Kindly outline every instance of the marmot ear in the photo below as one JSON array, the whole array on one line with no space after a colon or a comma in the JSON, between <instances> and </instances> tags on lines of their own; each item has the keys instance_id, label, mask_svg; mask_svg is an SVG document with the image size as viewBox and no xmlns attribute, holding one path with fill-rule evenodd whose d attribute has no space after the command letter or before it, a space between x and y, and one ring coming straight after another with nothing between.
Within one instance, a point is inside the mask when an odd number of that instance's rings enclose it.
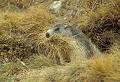
<instances>
[{"instance_id":1,"label":"marmot ear","mask_svg":"<svg viewBox=\"0 0 120 82\"><path fill-rule=\"evenodd\" d=\"M55 31L59 31L60 28L56 28Z\"/></svg>"},{"instance_id":2,"label":"marmot ear","mask_svg":"<svg viewBox=\"0 0 120 82\"><path fill-rule=\"evenodd\" d=\"M68 29L68 25L65 25L65 29Z\"/></svg>"}]
</instances>

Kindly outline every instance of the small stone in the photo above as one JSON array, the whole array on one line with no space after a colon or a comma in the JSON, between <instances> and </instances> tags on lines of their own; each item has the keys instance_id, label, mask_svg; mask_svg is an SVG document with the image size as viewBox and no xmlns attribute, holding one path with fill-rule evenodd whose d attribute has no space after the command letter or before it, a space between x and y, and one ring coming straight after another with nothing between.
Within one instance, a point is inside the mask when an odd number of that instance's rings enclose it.
<instances>
[{"instance_id":1,"label":"small stone","mask_svg":"<svg viewBox=\"0 0 120 82\"><path fill-rule=\"evenodd\" d=\"M66 20L68 18L65 17L62 19Z\"/></svg>"},{"instance_id":2,"label":"small stone","mask_svg":"<svg viewBox=\"0 0 120 82\"><path fill-rule=\"evenodd\" d=\"M60 13L60 11L62 4L61 6L61 1L55 1L51 4L50 9L51 10L55 13Z\"/></svg>"}]
</instances>

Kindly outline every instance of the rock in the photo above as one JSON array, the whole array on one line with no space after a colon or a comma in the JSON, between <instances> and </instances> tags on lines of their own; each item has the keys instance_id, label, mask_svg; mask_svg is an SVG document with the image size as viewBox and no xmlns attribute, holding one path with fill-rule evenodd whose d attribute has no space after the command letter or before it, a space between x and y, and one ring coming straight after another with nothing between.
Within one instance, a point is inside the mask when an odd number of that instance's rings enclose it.
<instances>
[{"instance_id":1,"label":"rock","mask_svg":"<svg viewBox=\"0 0 120 82\"><path fill-rule=\"evenodd\" d=\"M42 3L46 0L41 0L38 2Z\"/></svg>"},{"instance_id":2,"label":"rock","mask_svg":"<svg viewBox=\"0 0 120 82\"><path fill-rule=\"evenodd\" d=\"M60 1L55 1L50 5L50 9L52 12L57 14L58 13L59 15L61 8L62 4L61 6L62 2Z\"/></svg>"}]
</instances>

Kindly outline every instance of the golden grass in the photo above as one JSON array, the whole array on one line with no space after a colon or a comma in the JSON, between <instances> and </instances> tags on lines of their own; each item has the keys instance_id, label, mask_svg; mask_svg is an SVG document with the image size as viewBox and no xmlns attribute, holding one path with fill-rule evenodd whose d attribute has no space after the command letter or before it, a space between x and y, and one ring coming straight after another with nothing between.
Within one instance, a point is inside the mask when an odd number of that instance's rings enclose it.
<instances>
[{"instance_id":1,"label":"golden grass","mask_svg":"<svg viewBox=\"0 0 120 82\"><path fill-rule=\"evenodd\" d=\"M49 82L53 81L58 82L71 82L75 81L80 82L78 81L87 82L98 82L100 81L109 82L107 81L112 82L119 82L120 80L120 66L119 64L120 60L118 56L120 56L119 51L114 51L116 52L109 55L103 56L98 57L100 58L89 59L91 60L79 61L79 60L74 62L68 63L70 64L65 64L65 66L60 66L56 65L51 67L44 67L40 70L34 70L34 69L32 70L20 73L20 75L18 75L18 77L21 81L22 82L32 82L36 81L45 82Z\"/></svg>"},{"instance_id":2,"label":"golden grass","mask_svg":"<svg viewBox=\"0 0 120 82\"><path fill-rule=\"evenodd\" d=\"M0 0L0 9L3 10L16 10L25 9L34 4L36 4L34 3L38 1L36 0Z\"/></svg>"},{"instance_id":3,"label":"golden grass","mask_svg":"<svg viewBox=\"0 0 120 82\"><path fill-rule=\"evenodd\" d=\"M119 34L119 24L116 23L116 20L119 21L120 13L119 4L119 0L114 1L112 0L107 0L106 4L94 1L89 0L81 2L85 5L80 6L78 0L64 0L63 5L62 11L63 15L67 18L66 20L62 20L63 16L61 16L58 18L48 12L43 6L39 5L30 6L32 0L17 0L19 4L16 4L16 1L7 0L1 3L0 2L1 8L6 11L1 11L0 16L0 72L0 81L5 82L10 82L14 81L19 82L71 82L102 82L100 81L107 82L120 82L120 49L119 42L120 38L118 32ZM69 23L79 29L82 29L92 41L96 43L98 47L102 50L106 46L110 49L109 53L103 53L103 56L94 57L90 59L85 59L80 56L80 51L75 48L76 46L71 39L61 37L56 35L48 39L45 38L45 33L50 27L56 23L63 21ZM26 9L22 11L17 11L13 8L14 12L12 11L8 11L10 6L16 6L20 8L31 6ZM105 25L112 25L107 27L107 31ZM107 44L110 40L111 44ZM23 7L20 7L20 3ZM67 8L69 10L66 12ZM7 5L3 4L7 3ZM92 3L92 5L89 4Z\"/></svg>"}]
</instances>

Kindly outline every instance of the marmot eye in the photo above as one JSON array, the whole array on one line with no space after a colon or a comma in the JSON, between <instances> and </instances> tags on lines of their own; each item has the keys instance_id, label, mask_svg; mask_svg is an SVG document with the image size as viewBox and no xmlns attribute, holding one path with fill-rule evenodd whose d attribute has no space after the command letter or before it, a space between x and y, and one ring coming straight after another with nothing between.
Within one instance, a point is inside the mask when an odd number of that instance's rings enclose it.
<instances>
[{"instance_id":1,"label":"marmot eye","mask_svg":"<svg viewBox=\"0 0 120 82\"><path fill-rule=\"evenodd\" d=\"M65 29L68 29L68 26L66 26Z\"/></svg>"},{"instance_id":2,"label":"marmot eye","mask_svg":"<svg viewBox=\"0 0 120 82\"><path fill-rule=\"evenodd\" d=\"M60 28L56 28L55 31L59 31Z\"/></svg>"}]
</instances>

